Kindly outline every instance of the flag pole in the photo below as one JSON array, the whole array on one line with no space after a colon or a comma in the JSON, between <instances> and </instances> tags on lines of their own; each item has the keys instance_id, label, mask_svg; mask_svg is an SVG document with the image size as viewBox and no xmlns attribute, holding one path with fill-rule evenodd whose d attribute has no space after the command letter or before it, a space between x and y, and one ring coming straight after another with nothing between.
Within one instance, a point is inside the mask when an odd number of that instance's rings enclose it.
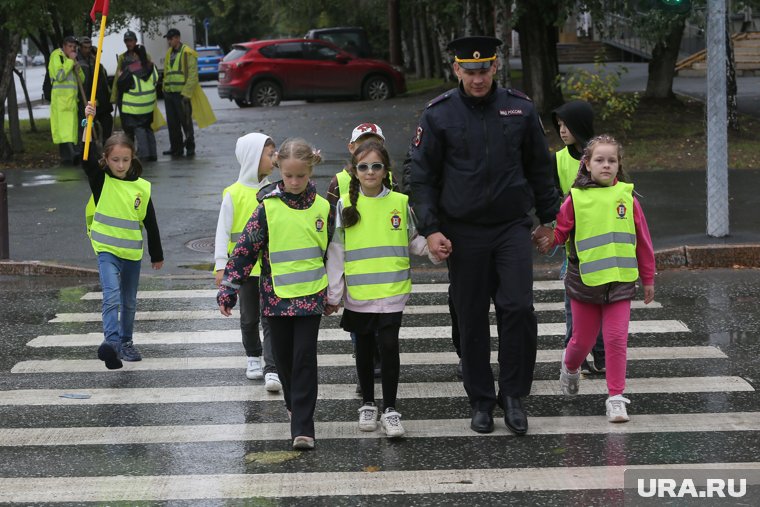
<instances>
[{"instance_id":1,"label":"flag pole","mask_svg":"<svg viewBox=\"0 0 760 507\"><path fill-rule=\"evenodd\" d=\"M96 100L96 93L100 71L100 65L103 41L104 39L106 24L107 14L102 12L96 56L95 66L93 74L93 80L90 103L95 104ZM88 114L85 135L85 143L83 157L84 160L88 160L90 143L92 134L92 125L93 117Z\"/></svg>"}]
</instances>

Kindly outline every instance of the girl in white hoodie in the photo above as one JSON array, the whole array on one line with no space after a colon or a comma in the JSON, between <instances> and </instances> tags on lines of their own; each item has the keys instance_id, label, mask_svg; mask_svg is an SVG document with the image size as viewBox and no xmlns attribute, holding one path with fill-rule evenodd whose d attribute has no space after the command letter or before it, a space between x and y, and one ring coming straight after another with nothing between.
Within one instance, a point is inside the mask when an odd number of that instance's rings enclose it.
<instances>
[{"instance_id":1,"label":"girl in white hoodie","mask_svg":"<svg viewBox=\"0 0 760 507\"><path fill-rule=\"evenodd\" d=\"M389 177L390 159L383 145L374 141L366 141L354 151L349 171L351 176L349 195L340 199L337 204L335 231L327 253L327 270L329 279L327 314L335 312L343 299L345 308L341 322L342 329L356 334L356 365L364 403L359 410L359 430L374 431L377 426L378 409L374 397L374 365L375 341L379 342L383 399L383 412L380 418L381 425L388 438L403 436L405 432L400 420L401 414L395 410L399 376L399 333L403 310L411 292L409 252L424 256L427 252L425 239L417 235L406 195L391 191Z\"/></svg>"},{"instance_id":2,"label":"girl in white hoodie","mask_svg":"<svg viewBox=\"0 0 760 507\"><path fill-rule=\"evenodd\" d=\"M275 151L275 143L270 137L260 133L251 133L237 139L235 154L240 166L238 181L223 190L223 199L218 220L215 241L215 280L217 287L220 285L226 264L247 222L258 205L257 193L269 183L268 177L273 171ZM241 285L239 294L241 335L247 358L246 378L255 380L264 378L266 391L279 392L281 385L273 357L270 330L265 319L262 323L264 337L263 346L259 333L260 312L259 299L259 282L260 264L257 263L247 281ZM264 362L262 366L262 351Z\"/></svg>"}]
</instances>

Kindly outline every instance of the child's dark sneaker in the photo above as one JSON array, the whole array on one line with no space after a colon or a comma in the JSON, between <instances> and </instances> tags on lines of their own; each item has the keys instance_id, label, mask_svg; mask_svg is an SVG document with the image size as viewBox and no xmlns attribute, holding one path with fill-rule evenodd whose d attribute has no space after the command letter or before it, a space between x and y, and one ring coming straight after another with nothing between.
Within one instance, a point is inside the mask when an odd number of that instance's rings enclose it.
<instances>
[{"instance_id":1,"label":"child's dark sneaker","mask_svg":"<svg viewBox=\"0 0 760 507\"><path fill-rule=\"evenodd\" d=\"M594 359L594 368L596 373L602 373L606 372L606 362L605 351L597 352L596 350L592 350L592 354Z\"/></svg>"},{"instance_id":2,"label":"child's dark sneaker","mask_svg":"<svg viewBox=\"0 0 760 507\"><path fill-rule=\"evenodd\" d=\"M99 347L98 352L98 358L104 362L107 369L113 370L122 368L123 364L119 357L119 353L113 345L106 341L103 341Z\"/></svg>"},{"instance_id":3,"label":"child's dark sneaker","mask_svg":"<svg viewBox=\"0 0 760 507\"><path fill-rule=\"evenodd\" d=\"M121 358L123 361L134 362L141 361L142 357L138 349L133 345L132 341L122 343L121 350Z\"/></svg>"}]
</instances>

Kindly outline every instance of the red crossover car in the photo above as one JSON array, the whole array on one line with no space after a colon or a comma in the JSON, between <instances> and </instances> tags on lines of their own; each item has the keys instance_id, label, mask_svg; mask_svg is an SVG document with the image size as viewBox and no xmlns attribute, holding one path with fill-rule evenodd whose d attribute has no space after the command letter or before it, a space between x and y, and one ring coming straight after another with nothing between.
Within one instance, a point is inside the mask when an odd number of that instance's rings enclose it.
<instances>
[{"instance_id":1,"label":"red crossover car","mask_svg":"<svg viewBox=\"0 0 760 507\"><path fill-rule=\"evenodd\" d=\"M235 44L219 65L219 79L218 92L220 97L234 100L239 107L260 106L277 106L281 100L352 96L370 100L384 100L406 91L405 77L400 69L380 60L358 58L325 41L305 39L282 39L250 42Z\"/></svg>"}]
</instances>

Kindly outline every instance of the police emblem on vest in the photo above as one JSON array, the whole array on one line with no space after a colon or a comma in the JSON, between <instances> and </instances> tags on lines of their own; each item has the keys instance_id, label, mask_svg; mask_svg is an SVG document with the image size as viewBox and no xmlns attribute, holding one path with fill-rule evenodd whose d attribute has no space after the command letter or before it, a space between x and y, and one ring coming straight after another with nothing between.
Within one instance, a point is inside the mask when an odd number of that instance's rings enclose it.
<instances>
[{"instance_id":1,"label":"police emblem on vest","mask_svg":"<svg viewBox=\"0 0 760 507\"><path fill-rule=\"evenodd\" d=\"M402 220L400 214L401 213L397 209L393 209L390 213L391 214L390 221L392 230L400 230L400 228Z\"/></svg>"}]
</instances>

